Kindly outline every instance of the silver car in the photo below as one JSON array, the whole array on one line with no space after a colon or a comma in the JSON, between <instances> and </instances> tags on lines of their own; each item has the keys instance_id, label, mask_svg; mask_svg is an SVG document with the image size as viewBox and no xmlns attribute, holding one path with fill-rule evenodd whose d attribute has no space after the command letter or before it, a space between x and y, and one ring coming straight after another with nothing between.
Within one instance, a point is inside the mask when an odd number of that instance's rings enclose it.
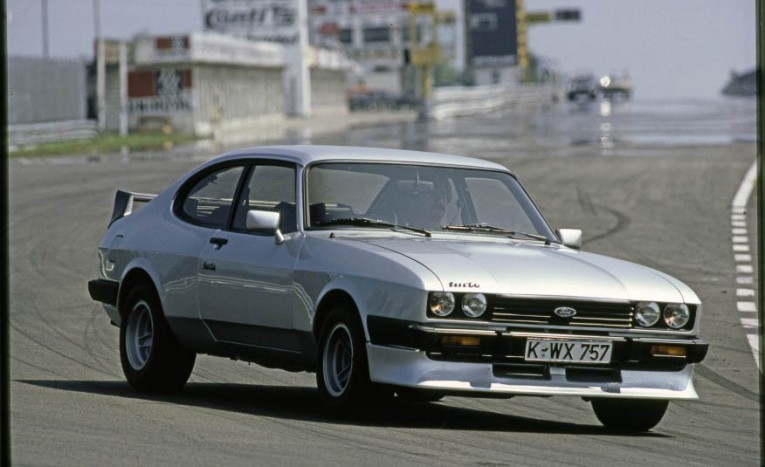
<instances>
[{"instance_id":1,"label":"silver car","mask_svg":"<svg viewBox=\"0 0 765 467\"><path fill-rule=\"evenodd\" d=\"M670 400L698 399L692 380L693 364L704 359L709 345L698 336L702 307L699 298L687 285L665 274L633 263L581 251L581 230L551 229L513 173L498 164L471 158L403 150L318 146L277 146L238 150L205 163L157 195L118 191L110 224L98 248L100 274L88 284L92 299L102 302L111 322L120 328L120 356L128 384L140 391L179 390L189 378L198 352L294 371L315 371L321 398L327 405L343 411L396 398L434 402L446 395L503 397L522 396L575 396L590 401L599 420L614 431L646 431L661 421Z\"/></svg>"}]
</instances>

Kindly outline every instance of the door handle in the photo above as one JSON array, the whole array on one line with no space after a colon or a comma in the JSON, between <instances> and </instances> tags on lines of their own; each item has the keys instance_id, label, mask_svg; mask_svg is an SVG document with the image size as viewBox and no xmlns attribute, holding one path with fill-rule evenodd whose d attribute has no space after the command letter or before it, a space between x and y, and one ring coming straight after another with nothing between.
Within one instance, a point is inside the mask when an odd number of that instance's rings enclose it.
<instances>
[{"instance_id":1,"label":"door handle","mask_svg":"<svg viewBox=\"0 0 765 467\"><path fill-rule=\"evenodd\" d=\"M212 237L209 241L209 243L216 245L215 249L220 249L220 248L228 243L228 239L224 238L216 237Z\"/></svg>"}]
</instances>

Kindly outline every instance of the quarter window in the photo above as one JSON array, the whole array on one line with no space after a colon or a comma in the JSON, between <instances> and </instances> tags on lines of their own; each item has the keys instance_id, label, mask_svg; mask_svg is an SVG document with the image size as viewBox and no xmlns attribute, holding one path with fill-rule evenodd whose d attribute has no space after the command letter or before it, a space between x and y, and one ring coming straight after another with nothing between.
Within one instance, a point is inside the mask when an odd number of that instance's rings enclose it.
<instances>
[{"instance_id":1,"label":"quarter window","mask_svg":"<svg viewBox=\"0 0 765 467\"><path fill-rule=\"evenodd\" d=\"M243 166L235 166L216 171L200 180L189 190L182 203L181 210L184 215L191 220L203 225L215 228L225 228L228 220L236 190L243 171Z\"/></svg>"}]
</instances>

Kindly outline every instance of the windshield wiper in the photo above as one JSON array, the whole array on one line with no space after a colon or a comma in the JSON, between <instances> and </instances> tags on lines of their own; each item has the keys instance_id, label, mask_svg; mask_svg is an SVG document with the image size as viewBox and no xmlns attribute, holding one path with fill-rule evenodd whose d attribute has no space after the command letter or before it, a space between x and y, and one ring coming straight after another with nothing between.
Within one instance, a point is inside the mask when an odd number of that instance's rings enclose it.
<instances>
[{"instance_id":1,"label":"windshield wiper","mask_svg":"<svg viewBox=\"0 0 765 467\"><path fill-rule=\"evenodd\" d=\"M413 227L396 224L381 220L362 217L348 217L346 218L339 218L318 222L315 224L318 226L345 225L349 226L372 227L378 227L389 228L395 230L401 229L422 234L428 237L432 235L430 231L422 228Z\"/></svg>"},{"instance_id":2,"label":"windshield wiper","mask_svg":"<svg viewBox=\"0 0 765 467\"><path fill-rule=\"evenodd\" d=\"M535 240L544 241L547 246L551 243L548 237L541 235L509 230L487 224L482 223L480 224L466 224L442 226L442 230L453 231L479 232L498 233L512 238L525 237Z\"/></svg>"}]
</instances>

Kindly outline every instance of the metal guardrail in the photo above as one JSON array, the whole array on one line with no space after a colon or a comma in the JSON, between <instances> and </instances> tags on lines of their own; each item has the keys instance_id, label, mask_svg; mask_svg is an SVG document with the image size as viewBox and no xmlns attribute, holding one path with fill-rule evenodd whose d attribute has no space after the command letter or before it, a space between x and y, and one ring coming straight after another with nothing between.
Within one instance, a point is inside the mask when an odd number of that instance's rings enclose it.
<instances>
[{"instance_id":1,"label":"metal guardrail","mask_svg":"<svg viewBox=\"0 0 765 467\"><path fill-rule=\"evenodd\" d=\"M95 137L98 133L96 120L70 120L63 121L39 123L8 125L8 143L10 149L21 146L25 146L57 141L77 139L89 139Z\"/></svg>"},{"instance_id":2,"label":"metal guardrail","mask_svg":"<svg viewBox=\"0 0 765 467\"><path fill-rule=\"evenodd\" d=\"M539 105L552 102L559 98L560 90L556 85L491 85L489 86L435 88L432 98L428 103L427 114L430 119L438 120L453 117L472 115L487 112L514 105Z\"/></svg>"}]
</instances>

